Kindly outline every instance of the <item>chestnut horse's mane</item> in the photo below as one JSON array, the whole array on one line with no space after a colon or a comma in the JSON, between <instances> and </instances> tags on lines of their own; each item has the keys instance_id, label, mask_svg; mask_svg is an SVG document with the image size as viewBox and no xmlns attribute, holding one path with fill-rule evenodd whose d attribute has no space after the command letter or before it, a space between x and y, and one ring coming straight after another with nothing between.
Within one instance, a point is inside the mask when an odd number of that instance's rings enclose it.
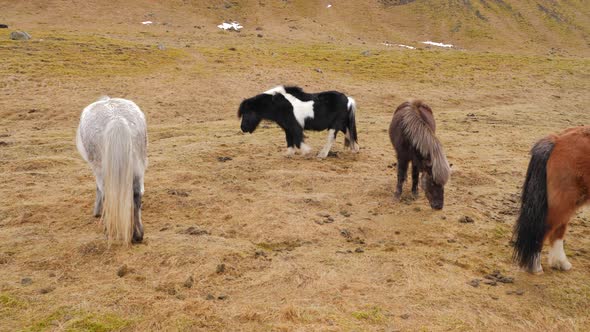
<instances>
[{"instance_id":1,"label":"chestnut horse's mane","mask_svg":"<svg viewBox=\"0 0 590 332\"><path fill-rule=\"evenodd\" d=\"M408 137L414 146L424 158L429 158L432 162L432 175L435 182L444 185L449 180L451 171L441 143L435 135L435 123L431 108L419 100L415 100L406 102L399 106L395 113L400 112L402 126L404 134Z\"/></svg>"}]
</instances>

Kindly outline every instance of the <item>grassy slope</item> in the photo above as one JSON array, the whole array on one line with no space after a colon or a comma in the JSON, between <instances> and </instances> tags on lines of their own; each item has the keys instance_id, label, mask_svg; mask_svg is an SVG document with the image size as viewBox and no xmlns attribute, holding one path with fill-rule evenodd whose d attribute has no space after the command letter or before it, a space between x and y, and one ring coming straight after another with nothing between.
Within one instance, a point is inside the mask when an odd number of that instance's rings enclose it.
<instances>
[{"instance_id":1,"label":"grassy slope","mask_svg":"<svg viewBox=\"0 0 590 332\"><path fill-rule=\"evenodd\" d=\"M513 196L523 176L529 142L554 129L588 122L587 97L589 70L587 35L588 9L579 1L568 1L567 5L539 2L569 18L576 30L540 12L535 2L472 1L469 7L463 2L417 1L405 6L337 4L329 11L323 3L270 1L240 2L226 10L221 1L189 6L177 1L144 8L132 2L116 11L96 0L74 11L69 1L3 3L0 19L30 31L38 39L29 43L0 42L0 86L7 95L0 100L0 133L8 145L1 147L0 171L7 184L0 189L0 330L28 329L33 331L59 329L103 331L125 329L221 329L240 324L246 329L377 330L393 325L408 329L583 329L588 326L587 245L587 212L573 224L567 254L576 255L576 270L564 275L549 271L545 279L523 276L511 270L508 241L515 206ZM91 209L93 179L71 145L80 107L103 92L137 98L145 105L150 123L150 165L144 215L148 230L147 245L127 250L107 250L93 219L84 214ZM281 133L273 126L250 136L236 135L235 105L244 97L278 82L300 83L314 90L327 86L348 91L362 103L360 122L363 153L357 158L344 153L328 162L280 159ZM435 103L443 141L455 166L445 221L425 209L425 201L391 204L391 149L382 132L394 102L417 94ZM497 268L518 276L515 287L527 290L523 298L505 296L505 287L472 289L464 283ZM413 52L382 47L380 41L411 43L436 38L459 45L468 51L424 50ZM262 26L263 39L250 29L239 34L219 33L213 25L231 17L250 27ZM365 254L347 256L336 252L361 246L341 238L342 227L366 240ZM180 232L194 224L209 230L213 235L195 238ZM172 22L167 26L142 27L138 23L150 11L158 22ZM454 222L463 214L475 215L477 225L465 227ZM312 221L328 210L337 222L320 226ZM126 263L135 270L124 278L116 277L116 269ZM207 301L207 294L229 294L230 301ZM33 286L19 285L21 276L33 276ZM183 284L188 275L194 276L196 285L188 290ZM188 191L187 198L169 194L170 188ZM217 156L233 156L234 163L218 163ZM228 266L225 275L214 272L221 261ZM345 179L352 185L334 188L333 182ZM323 136L310 134L312 142L323 142ZM169 47L163 52L154 47L160 41ZM562 48L555 56L547 53L554 46ZM352 218L343 218L341 211L352 211ZM264 201L276 199L272 208ZM410 312L410 320L398 317ZM477 18L477 9L487 21Z\"/></svg>"}]
</instances>

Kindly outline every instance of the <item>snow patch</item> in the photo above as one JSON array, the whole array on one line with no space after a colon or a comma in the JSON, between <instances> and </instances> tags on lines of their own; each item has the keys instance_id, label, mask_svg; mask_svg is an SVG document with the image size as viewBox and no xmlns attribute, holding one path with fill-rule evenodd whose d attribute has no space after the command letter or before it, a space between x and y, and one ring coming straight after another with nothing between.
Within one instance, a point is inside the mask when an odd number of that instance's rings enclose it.
<instances>
[{"instance_id":1,"label":"snow patch","mask_svg":"<svg viewBox=\"0 0 590 332\"><path fill-rule=\"evenodd\" d=\"M454 47L454 45L450 44L446 44L437 42L429 41L424 41L423 44L431 45L439 47L450 48Z\"/></svg>"},{"instance_id":2,"label":"snow patch","mask_svg":"<svg viewBox=\"0 0 590 332\"><path fill-rule=\"evenodd\" d=\"M382 45L390 47L392 46L396 46L409 49L416 49L415 47L407 45L401 44L392 44L385 42L380 44L382 44Z\"/></svg>"},{"instance_id":3,"label":"snow patch","mask_svg":"<svg viewBox=\"0 0 590 332\"><path fill-rule=\"evenodd\" d=\"M237 22L233 21L235 22L227 23L229 22L225 22L217 26L219 28L225 30L233 30L238 31L243 28L243 26Z\"/></svg>"},{"instance_id":4,"label":"snow patch","mask_svg":"<svg viewBox=\"0 0 590 332\"><path fill-rule=\"evenodd\" d=\"M144 25L150 25L154 23L151 21L144 21L140 23Z\"/></svg>"}]
</instances>

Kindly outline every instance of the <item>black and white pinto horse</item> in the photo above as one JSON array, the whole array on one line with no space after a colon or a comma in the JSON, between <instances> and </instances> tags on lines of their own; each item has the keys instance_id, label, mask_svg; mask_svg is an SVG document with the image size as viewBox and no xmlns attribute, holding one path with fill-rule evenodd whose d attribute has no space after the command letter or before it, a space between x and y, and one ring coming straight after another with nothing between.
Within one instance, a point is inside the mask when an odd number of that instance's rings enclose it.
<instances>
[{"instance_id":1,"label":"black and white pinto horse","mask_svg":"<svg viewBox=\"0 0 590 332\"><path fill-rule=\"evenodd\" d=\"M303 156L310 152L311 148L304 143L304 130L311 130L318 131L329 130L327 142L323 148L318 154L319 159L327 157L339 131L343 132L345 136L345 146L349 147L353 152L358 152L357 134L355 118L356 106L355 100L338 91L329 91L310 94L295 86L279 86L251 98L243 100L238 111L238 117L242 117L241 128L243 132L253 133L263 119L276 122L285 132L287 144L287 156L293 156L297 147Z\"/></svg>"}]
</instances>

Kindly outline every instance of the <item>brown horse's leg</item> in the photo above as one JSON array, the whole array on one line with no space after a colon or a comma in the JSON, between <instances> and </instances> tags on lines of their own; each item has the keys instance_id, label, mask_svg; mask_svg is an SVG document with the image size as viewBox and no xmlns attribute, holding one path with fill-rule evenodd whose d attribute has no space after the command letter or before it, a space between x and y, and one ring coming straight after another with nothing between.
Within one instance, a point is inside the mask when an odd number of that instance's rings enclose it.
<instances>
[{"instance_id":1,"label":"brown horse's leg","mask_svg":"<svg viewBox=\"0 0 590 332\"><path fill-rule=\"evenodd\" d=\"M409 163L409 159L405 158L398 158L398 168L397 187L394 196L397 200L401 198L402 191L403 189L403 185L407 177L407 172Z\"/></svg>"},{"instance_id":2,"label":"brown horse's leg","mask_svg":"<svg viewBox=\"0 0 590 332\"><path fill-rule=\"evenodd\" d=\"M419 175L419 170L417 165L412 160L412 191L413 197L414 199L418 197L418 193Z\"/></svg>"}]
</instances>

